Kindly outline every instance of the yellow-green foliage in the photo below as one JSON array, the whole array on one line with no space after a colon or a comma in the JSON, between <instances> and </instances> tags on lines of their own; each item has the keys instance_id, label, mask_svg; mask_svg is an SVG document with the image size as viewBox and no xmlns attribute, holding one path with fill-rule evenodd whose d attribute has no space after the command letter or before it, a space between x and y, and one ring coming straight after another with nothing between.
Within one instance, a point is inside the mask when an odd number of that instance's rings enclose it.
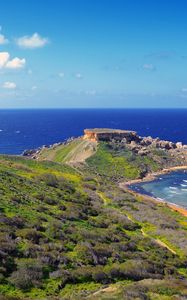
<instances>
[{"instance_id":1,"label":"yellow-green foliage","mask_svg":"<svg viewBox=\"0 0 187 300\"><path fill-rule=\"evenodd\" d=\"M171 297L185 295L185 287L182 283L179 290L177 286L178 282L167 281L168 275L176 280L179 278L186 279L185 269L186 263L182 244L186 231L185 219L166 207L153 205L135 197L119 189L116 181L112 182L111 178L134 178L140 175L139 159L131 160L129 151L116 151L105 144L101 143L96 154L86 160L87 166L78 171L62 162L75 145L71 144L54 155L57 162L47 161L37 161L18 157L0 156L0 293L4 299L43 299L47 300L64 299L125 299L130 293L137 299L151 297ZM158 237L176 249L179 255L175 255L168 249L155 242ZM169 234L167 229L158 230L166 225L170 227ZM172 239L171 228L176 235L174 242Z\"/></svg>"},{"instance_id":2,"label":"yellow-green foliage","mask_svg":"<svg viewBox=\"0 0 187 300\"><path fill-rule=\"evenodd\" d=\"M106 143L100 143L97 151L94 155L87 159L86 162L89 166L91 168L92 168L101 175L103 175L107 177L115 177L113 178L124 177L130 179L138 178L139 174L139 169L131 163L130 163L126 157L122 156L118 156L112 151L108 147Z\"/></svg>"}]
</instances>

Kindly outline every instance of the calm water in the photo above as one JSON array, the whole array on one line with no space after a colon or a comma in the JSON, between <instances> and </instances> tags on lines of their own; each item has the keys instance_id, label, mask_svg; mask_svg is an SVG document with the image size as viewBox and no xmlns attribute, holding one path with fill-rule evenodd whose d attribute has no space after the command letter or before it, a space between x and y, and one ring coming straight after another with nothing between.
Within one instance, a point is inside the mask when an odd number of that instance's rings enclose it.
<instances>
[{"instance_id":1,"label":"calm water","mask_svg":"<svg viewBox=\"0 0 187 300\"><path fill-rule=\"evenodd\" d=\"M0 110L0 153L13 154L21 154L24 150L38 147L44 144L48 145L57 142L62 141L72 136L81 136L84 128L101 127L128 129L136 130L140 135L145 136L150 135L154 137L158 136L163 139L167 139L173 141L181 141L187 144L187 109L184 110L134 109L63 109L58 110Z\"/></svg>"},{"instance_id":2,"label":"calm water","mask_svg":"<svg viewBox=\"0 0 187 300\"><path fill-rule=\"evenodd\" d=\"M154 196L154 197L163 199L167 201L184 207L187 208L187 170L183 171L178 171L163 175L152 181L148 182L140 183L133 185L130 186L131 189L142 194L145 194L150 196Z\"/></svg>"}]
</instances>

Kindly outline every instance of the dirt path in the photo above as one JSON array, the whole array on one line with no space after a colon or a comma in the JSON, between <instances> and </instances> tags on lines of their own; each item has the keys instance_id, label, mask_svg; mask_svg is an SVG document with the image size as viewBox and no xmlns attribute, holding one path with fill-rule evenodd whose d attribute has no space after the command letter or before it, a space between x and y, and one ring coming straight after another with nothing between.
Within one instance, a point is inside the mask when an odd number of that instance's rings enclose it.
<instances>
[{"instance_id":1,"label":"dirt path","mask_svg":"<svg viewBox=\"0 0 187 300\"><path fill-rule=\"evenodd\" d=\"M176 252L165 243L159 239L157 237L156 239L149 235L142 229L141 228L141 232L144 237L147 237L151 239L157 244L162 247L166 248L167 249L171 252L176 255ZM133 216L132 218L129 214L125 215L127 216L127 218L133 222L134 222Z\"/></svg>"},{"instance_id":2,"label":"dirt path","mask_svg":"<svg viewBox=\"0 0 187 300\"><path fill-rule=\"evenodd\" d=\"M157 199L153 197L148 196L137 193L129 189L127 184L125 183L126 184L121 183L123 184L119 184L120 188L124 189L126 192L127 190L135 196L141 196L144 200L148 200L154 202L154 203L156 202L157 204L161 202ZM172 253L176 255L177 254L175 250L174 250L165 243L159 239L157 237L156 239L149 235L142 229L141 230L143 236L151 238L154 242L158 244L158 245L167 249ZM164 201L162 202L164 203L165 203L172 209L179 212L183 215L187 216L187 210L184 209L174 205L168 203ZM128 215L127 214L128 219L132 221L133 221L133 218Z\"/></svg>"},{"instance_id":3,"label":"dirt path","mask_svg":"<svg viewBox=\"0 0 187 300\"><path fill-rule=\"evenodd\" d=\"M158 238L156 239L149 235L142 229L141 228L142 235L145 237L147 237L151 239L157 244L162 247L166 248L168 250L172 253L176 255L176 252L170 247L165 243L159 239Z\"/></svg>"},{"instance_id":4,"label":"dirt path","mask_svg":"<svg viewBox=\"0 0 187 300\"><path fill-rule=\"evenodd\" d=\"M161 246L168 249L169 251L176 255L177 253L165 243L159 239L156 239L155 242Z\"/></svg>"},{"instance_id":5,"label":"dirt path","mask_svg":"<svg viewBox=\"0 0 187 300\"><path fill-rule=\"evenodd\" d=\"M159 239L157 237L156 239L151 236L148 234L142 229L141 228L141 232L144 237L148 237L149 238L153 241L159 246L165 248L172 253L176 255L176 252L170 247L165 243ZM97 193L100 197L102 200L105 206L106 204L107 206L108 202L107 200L102 193ZM125 213L126 217L131 221L134 223L137 221L128 213Z\"/></svg>"}]
</instances>

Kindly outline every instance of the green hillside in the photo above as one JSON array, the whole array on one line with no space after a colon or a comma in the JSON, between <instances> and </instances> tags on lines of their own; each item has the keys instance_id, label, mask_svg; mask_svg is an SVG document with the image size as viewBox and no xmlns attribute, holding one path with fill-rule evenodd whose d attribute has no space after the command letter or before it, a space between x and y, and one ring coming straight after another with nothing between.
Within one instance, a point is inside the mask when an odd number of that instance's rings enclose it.
<instances>
[{"instance_id":1,"label":"green hillside","mask_svg":"<svg viewBox=\"0 0 187 300\"><path fill-rule=\"evenodd\" d=\"M118 184L119 180L126 180L138 177L149 169L154 170L161 168L160 161L150 157L134 156L129 150L105 143L98 144L96 148L85 141L76 140L66 145L61 145L55 149L48 149L42 152L38 161L21 157L0 156L0 295L0 299L53 299L136 299L165 300L184 299L187 295L187 274L186 270L187 262L187 223L186 218L162 204L157 204L147 201L140 197L136 198L120 188ZM91 154L85 156L84 163L76 165L78 154L83 149Z\"/></svg>"},{"instance_id":2,"label":"green hillside","mask_svg":"<svg viewBox=\"0 0 187 300\"><path fill-rule=\"evenodd\" d=\"M39 155L39 159L41 160L45 160L52 161L60 163L65 163L74 164L82 162L86 160L87 158L95 153L97 146L95 142L90 142L90 141L77 138L70 142L64 145L65 144L54 146L51 148L43 148L40 153Z\"/></svg>"}]
</instances>

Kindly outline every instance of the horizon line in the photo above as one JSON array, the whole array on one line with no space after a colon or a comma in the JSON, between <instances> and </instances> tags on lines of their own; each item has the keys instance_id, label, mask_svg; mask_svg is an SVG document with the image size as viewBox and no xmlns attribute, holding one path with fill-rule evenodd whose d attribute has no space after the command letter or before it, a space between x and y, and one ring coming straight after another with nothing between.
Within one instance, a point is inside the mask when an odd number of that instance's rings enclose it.
<instances>
[{"instance_id":1,"label":"horizon line","mask_svg":"<svg viewBox=\"0 0 187 300\"><path fill-rule=\"evenodd\" d=\"M181 110L186 109L187 111L187 107L15 107L13 108L7 107L3 108L0 108L0 110L121 110L119 109L124 110L124 109L131 110L146 110L144 109L151 110L149 109L156 110L162 110L160 109L167 110L174 110L176 109Z\"/></svg>"}]
</instances>

